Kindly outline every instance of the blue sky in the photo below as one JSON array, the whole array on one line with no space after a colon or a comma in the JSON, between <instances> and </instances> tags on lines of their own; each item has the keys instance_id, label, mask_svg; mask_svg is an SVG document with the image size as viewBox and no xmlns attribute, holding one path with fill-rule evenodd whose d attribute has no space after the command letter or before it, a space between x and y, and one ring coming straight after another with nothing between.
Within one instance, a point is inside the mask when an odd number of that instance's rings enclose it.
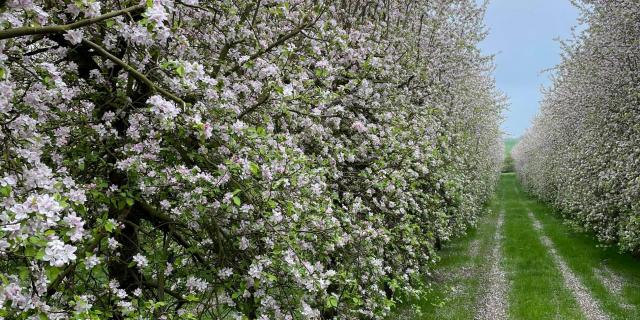
<instances>
[{"instance_id":1,"label":"blue sky","mask_svg":"<svg viewBox=\"0 0 640 320\"><path fill-rule=\"evenodd\" d=\"M496 54L496 68L495 75L498 88L507 94L510 99L510 110L505 112L505 121L503 125L503 130L508 135L516 137L522 135L537 112L541 98L541 86L549 86L549 72L542 71L554 67L560 60L560 48L556 38L567 39L571 37L571 27L577 23L578 10L572 6L569 0L490 0L485 22L489 30L489 34L480 46L485 54Z\"/></svg>"}]
</instances>

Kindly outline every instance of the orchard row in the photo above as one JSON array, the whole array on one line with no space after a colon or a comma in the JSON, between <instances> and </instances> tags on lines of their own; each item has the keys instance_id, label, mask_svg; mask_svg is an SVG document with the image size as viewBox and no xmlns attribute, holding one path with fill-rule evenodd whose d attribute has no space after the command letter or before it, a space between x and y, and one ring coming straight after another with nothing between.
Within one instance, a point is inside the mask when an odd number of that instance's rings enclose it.
<instances>
[{"instance_id":1,"label":"orchard row","mask_svg":"<svg viewBox=\"0 0 640 320\"><path fill-rule=\"evenodd\" d=\"M612 1L598 0L580 1L582 14L580 26L573 41L565 43L561 63L556 70L553 84L546 93L540 114L513 153L516 163L516 170L525 186L536 195L558 207L568 219L578 226L596 233L601 242L618 245L623 250L640 255L640 44L640 2L629 0Z\"/></svg>"},{"instance_id":2,"label":"orchard row","mask_svg":"<svg viewBox=\"0 0 640 320\"><path fill-rule=\"evenodd\" d=\"M476 45L483 37L483 10L474 0L206 1L55 0L51 1L8 0L0 2L0 283L0 317L19 319L39 316L51 319L81 318L252 319L381 318L404 295L420 292L440 244L475 223L496 182L502 157L499 123L505 100L493 85L491 59L481 55Z\"/></svg>"}]
</instances>

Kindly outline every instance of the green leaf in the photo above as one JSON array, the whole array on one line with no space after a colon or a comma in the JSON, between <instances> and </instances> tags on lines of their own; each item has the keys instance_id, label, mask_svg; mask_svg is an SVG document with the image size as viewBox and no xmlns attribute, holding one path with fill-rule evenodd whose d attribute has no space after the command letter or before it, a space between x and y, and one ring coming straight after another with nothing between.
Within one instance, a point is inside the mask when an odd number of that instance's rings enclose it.
<instances>
[{"instance_id":1,"label":"green leaf","mask_svg":"<svg viewBox=\"0 0 640 320\"><path fill-rule=\"evenodd\" d=\"M126 204L130 207L134 205L135 201L133 200L135 199L129 198L126 199Z\"/></svg>"},{"instance_id":2,"label":"green leaf","mask_svg":"<svg viewBox=\"0 0 640 320\"><path fill-rule=\"evenodd\" d=\"M58 200L59 205L63 208L65 208L69 207L69 203L65 200L67 199L62 198Z\"/></svg>"},{"instance_id":3,"label":"green leaf","mask_svg":"<svg viewBox=\"0 0 640 320\"><path fill-rule=\"evenodd\" d=\"M338 306L338 298L334 296L331 296L327 298L326 302L326 306L329 308L334 308Z\"/></svg>"},{"instance_id":4,"label":"green leaf","mask_svg":"<svg viewBox=\"0 0 640 320\"><path fill-rule=\"evenodd\" d=\"M37 249L33 247L30 246L25 248L24 255L27 257L35 257L37 253Z\"/></svg>"},{"instance_id":5,"label":"green leaf","mask_svg":"<svg viewBox=\"0 0 640 320\"><path fill-rule=\"evenodd\" d=\"M195 302L199 301L199 298L196 296L192 294L190 294L186 296L185 299L186 300L190 302Z\"/></svg>"},{"instance_id":6,"label":"green leaf","mask_svg":"<svg viewBox=\"0 0 640 320\"><path fill-rule=\"evenodd\" d=\"M233 199L233 203L238 206L242 205L241 204L241 200L238 196L234 196Z\"/></svg>"},{"instance_id":7,"label":"green leaf","mask_svg":"<svg viewBox=\"0 0 640 320\"><path fill-rule=\"evenodd\" d=\"M328 71L324 69L315 69L315 75L320 78L326 77L328 75Z\"/></svg>"},{"instance_id":8,"label":"green leaf","mask_svg":"<svg viewBox=\"0 0 640 320\"><path fill-rule=\"evenodd\" d=\"M394 280L390 281L389 285L393 292L394 291L395 291L400 287L397 280L396 279L392 279Z\"/></svg>"},{"instance_id":9,"label":"green leaf","mask_svg":"<svg viewBox=\"0 0 640 320\"><path fill-rule=\"evenodd\" d=\"M46 268L45 272L47 276L48 279L52 280L56 278L61 271L59 268L52 266L50 266Z\"/></svg>"},{"instance_id":10,"label":"green leaf","mask_svg":"<svg viewBox=\"0 0 640 320\"><path fill-rule=\"evenodd\" d=\"M260 171L260 167L256 163L250 162L249 167L251 172L255 175L259 175Z\"/></svg>"},{"instance_id":11,"label":"green leaf","mask_svg":"<svg viewBox=\"0 0 640 320\"><path fill-rule=\"evenodd\" d=\"M176 69L176 73L180 76L183 77L185 73L185 69L183 65L179 65Z\"/></svg>"},{"instance_id":12,"label":"green leaf","mask_svg":"<svg viewBox=\"0 0 640 320\"><path fill-rule=\"evenodd\" d=\"M4 197L8 197L11 193L12 189L11 186L7 186L9 185L1 187L0 188L0 196Z\"/></svg>"},{"instance_id":13,"label":"green leaf","mask_svg":"<svg viewBox=\"0 0 640 320\"><path fill-rule=\"evenodd\" d=\"M107 220L104 226L105 230L110 233L115 230L115 225L111 220Z\"/></svg>"},{"instance_id":14,"label":"green leaf","mask_svg":"<svg viewBox=\"0 0 640 320\"><path fill-rule=\"evenodd\" d=\"M25 281L28 279L30 279L31 273L31 272L28 267L21 266L17 268L19 277L21 280Z\"/></svg>"}]
</instances>

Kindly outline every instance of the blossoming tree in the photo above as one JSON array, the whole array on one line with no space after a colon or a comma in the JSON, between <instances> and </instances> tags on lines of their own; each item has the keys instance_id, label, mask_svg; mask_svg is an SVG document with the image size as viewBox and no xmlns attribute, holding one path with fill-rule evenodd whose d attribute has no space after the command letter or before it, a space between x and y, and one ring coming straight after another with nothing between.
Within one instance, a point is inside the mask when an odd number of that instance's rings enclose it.
<instances>
[{"instance_id":1,"label":"blossoming tree","mask_svg":"<svg viewBox=\"0 0 640 320\"><path fill-rule=\"evenodd\" d=\"M491 79L491 59L481 56L475 44L482 38L482 10L471 0L403 1L150 0L145 2L124 0L0 1L0 290L0 317L65 319L140 318L220 319L379 318L386 314L401 294L416 293L436 256L435 247L474 223L495 183L502 156L498 123L504 102Z\"/></svg>"},{"instance_id":2,"label":"blossoming tree","mask_svg":"<svg viewBox=\"0 0 640 320\"><path fill-rule=\"evenodd\" d=\"M584 30L578 33L573 41L565 44L562 62L557 68L552 87L547 92L539 115L533 125L513 152L519 177L532 192L556 205L570 221L583 228L595 232L600 240L606 243L619 245L621 249L640 255L640 190L637 185L640 174L640 132L637 124L640 119L639 96L640 30L637 25L640 20L640 4L636 1L614 1L586 0L580 2Z\"/></svg>"}]
</instances>

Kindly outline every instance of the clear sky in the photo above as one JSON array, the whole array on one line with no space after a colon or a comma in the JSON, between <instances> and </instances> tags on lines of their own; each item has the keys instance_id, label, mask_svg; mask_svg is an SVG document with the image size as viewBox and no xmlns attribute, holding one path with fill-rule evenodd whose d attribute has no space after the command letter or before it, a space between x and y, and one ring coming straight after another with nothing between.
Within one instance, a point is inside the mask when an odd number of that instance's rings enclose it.
<instances>
[{"instance_id":1,"label":"clear sky","mask_svg":"<svg viewBox=\"0 0 640 320\"><path fill-rule=\"evenodd\" d=\"M505 112L505 121L503 125L503 130L508 135L515 137L522 135L537 112L541 98L541 87L549 85L549 72L542 71L554 67L560 60L560 45L555 39L568 39L571 35L571 27L577 23L578 11L568 0L490 0L485 22L490 31L486 40L480 44L484 54L496 54L496 68L495 75L498 88L507 94L510 100L510 110Z\"/></svg>"}]
</instances>

